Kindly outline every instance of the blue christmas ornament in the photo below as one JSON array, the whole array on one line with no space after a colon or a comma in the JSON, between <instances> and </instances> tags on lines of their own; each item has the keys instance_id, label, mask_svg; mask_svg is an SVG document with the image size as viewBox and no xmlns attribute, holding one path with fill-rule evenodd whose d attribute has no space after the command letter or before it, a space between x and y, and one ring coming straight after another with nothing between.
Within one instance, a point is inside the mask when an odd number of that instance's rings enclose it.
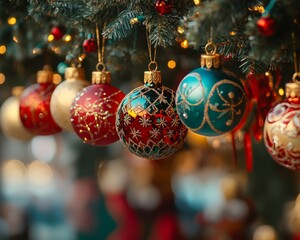
<instances>
[{"instance_id":1,"label":"blue christmas ornament","mask_svg":"<svg viewBox=\"0 0 300 240\"><path fill-rule=\"evenodd\" d=\"M246 97L244 89L239 79L230 74L220 69L220 55L215 54L215 48L213 45L213 51L209 53L207 50L208 46L207 44L206 49L207 54L201 55L201 67L194 70L184 77L179 86L176 93L176 104L178 113L181 120L190 130L201 135L210 136L216 136L224 134L233 130L239 124L243 117L246 106Z\"/></svg>"}]
</instances>

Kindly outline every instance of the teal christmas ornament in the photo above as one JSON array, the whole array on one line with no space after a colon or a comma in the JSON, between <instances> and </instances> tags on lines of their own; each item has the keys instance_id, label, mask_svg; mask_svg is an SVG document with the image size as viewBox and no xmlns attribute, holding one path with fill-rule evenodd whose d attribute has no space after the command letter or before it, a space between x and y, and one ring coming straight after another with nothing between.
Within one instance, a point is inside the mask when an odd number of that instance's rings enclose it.
<instances>
[{"instance_id":1,"label":"teal christmas ornament","mask_svg":"<svg viewBox=\"0 0 300 240\"><path fill-rule=\"evenodd\" d=\"M175 102L176 104L178 113L182 122L192 131L198 134L206 136L218 136L229 132L233 130L238 126L244 115L246 106L246 96L244 88L239 79L238 79L232 74L220 69L221 66L220 55L215 53L217 48L212 43L208 43L205 48L206 54L201 55L201 67L194 70L184 77L177 89Z\"/></svg>"}]
</instances>

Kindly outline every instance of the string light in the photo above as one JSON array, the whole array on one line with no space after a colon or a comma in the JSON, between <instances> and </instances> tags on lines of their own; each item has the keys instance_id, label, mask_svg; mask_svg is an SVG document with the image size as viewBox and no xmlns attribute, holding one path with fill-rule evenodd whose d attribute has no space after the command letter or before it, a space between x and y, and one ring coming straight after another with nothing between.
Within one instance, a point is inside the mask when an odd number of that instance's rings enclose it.
<instances>
[{"instance_id":1,"label":"string light","mask_svg":"<svg viewBox=\"0 0 300 240\"><path fill-rule=\"evenodd\" d=\"M181 47L185 49L189 47L189 45L188 40L185 40L181 42Z\"/></svg>"},{"instance_id":2,"label":"string light","mask_svg":"<svg viewBox=\"0 0 300 240\"><path fill-rule=\"evenodd\" d=\"M18 20L14 17L11 17L7 19L7 23L10 25L15 25L17 21Z\"/></svg>"},{"instance_id":3,"label":"string light","mask_svg":"<svg viewBox=\"0 0 300 240\"><path fill-rule=\"evenodd\" d=\"M68 34L66 34L63 38L64 41L66 42L70 42L72 40L72 36Z\"/></svg>"},{"instance_id":4,"label":"string light","mask_svg":"<svg viewBox=\"0 0 300 240\"><path fill-rule=\"evenodd\" d=\"M50 34L49 34L47 38L48 42L52 42L54 39L54 35Z\"/></svg>"},{"instance_id":5,"label":"string light","mask_svg":"<svg viewBox=\"0 0 300 240\"><path fill-rule=\"evenodd\" d=\"M3 84L5 81L5 75L2 73L0 73L0 84Z\"/></svg>"},{"instance_id":6,"label":"string light","mask_svg":"<svg viewBox=\"0 0 300 240\"><path fill-rule=\"evenodd\" d=\"M176 62L173 60L169 60L167 64L168 66L168 68L173 69L176 67Z\"/></svg>"},{"instance_id":7,"label":"string light","mask_svg":"<svg viewBox=\"0 0 300 240\"><path fill-rule=\"evenodd\" d=\"M198 6L200 4L200 0L194 0L195 5Z\"/></svg>"},{"instance_id":8,"label":"string light","mask_svg":"<svg viewBox=\"0 0 300 240\"><path fill-rule=\"evenodd\" d=\"M55 84L59 84L62 80L61 76L58 74L54 74L53 77L53 83Z\"/></svg>"},{"instance_id":9,"label":"string light","mask_svg":"<svg viewBox=\"0 0 300 240\"><path fill-rule=\"evenodd\" d=\"M278 91L279 95L282 96L284 95L284 89L283 88L279 88Z\"/></svg>"},{"instance_id":10,"label":"string light","mask_svg":"<svg viewBox=\"0 0 300 240\"><path fill-rule=\"evenodd\" d=\"M178 26L177 30L179 34L183 34L184 32L184 28L180 26Z\"/></svg>"},{"instance_id":11,"label":"string light","mask_svg":"<svg viewBox=\"0 0 300 240\"><path fill-rule=\"evenodd\" d=\"M17 43L18 43L18 40L16 36L13 36L13 41Z\"/></svg>"},{"instance_id":12,"label":"string light","mask_svg":"<svg viewBox=\"0 0 300 240\"><path fill-rule=\"evenodd\" d=\"M0 53L1 55L5 54L6 50L6 46L5 45L1 45L0 48Z\"/></svg>"}]
</instances>

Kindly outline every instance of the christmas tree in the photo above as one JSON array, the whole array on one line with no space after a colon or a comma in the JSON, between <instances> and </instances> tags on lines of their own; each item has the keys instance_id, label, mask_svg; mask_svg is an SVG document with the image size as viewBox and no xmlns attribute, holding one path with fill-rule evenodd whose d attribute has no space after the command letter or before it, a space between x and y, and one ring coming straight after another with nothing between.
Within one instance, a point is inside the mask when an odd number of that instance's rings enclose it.
<instances>
[{"instance_id":1,"label":"christmas tree","mask_svg":"<svg viewBox=\"0 0 300 240\"><path fill-rule=\"evenodd\" d=\"M77 80L92 79L93 84L103 84L100 94L96 85L92 92L80 92L83 100L78 97L72 107L72 115L58 113L59 117L67 116L68 126L72 130L71 121L79 137L86 143L100 146L110 138L114 141L121 139L130 151L141 157L152 159L168 157L182 146L188 128L192 131L204 136L216 136L226 133L232 133L230 139L216 139L230 149L228 142L233 141L234 156L236 150L234 134L242 133L242 149L237 147L237 154L234 158L245 159L246 163L240 161L234 164L250 171L248 191L258 203L257 208L262 221L278 228L283 203L294 198L296 186L290 170L273 165L273 161L262 161L271 157L278 163L289 169L300 169L299 158L299 80L300 2L296 0L192 0L8 0L0 0L0 81L1 103L10 97L10 90L17 85L27 86L35 83L35 74L47 64L59 73L56 84L61 81L67 67L84 68L86 73L85 78L73 69L69 81ZM81 151L76 162L76 178L95 177L95 167L98 163L97 148L79 144ZM117 114L117 130L115 130L115 117L102 124L95 119L100 115L106 119L116 115L117 108L125 95L118 89L110 90L115 94L120 94L119 99L107 98L111 72L113 84L128 93ZM112 196L112 204L122 204L133 224L136 216L126 204L123 195ZM281 189L270 189L269 197L275 199L271 211L261 193L272 185L273 180ZM277 121L278 113L283 115L283 110L293 114L293 120ZM216 112L214 121L219 123L218 127L205 119L210 117L207 109ZM36 119L51 121L47 112L36 113ZM185 209L185 199L177 199L183 214L189 214L189 209ZM160 183L153 181L167 195L165 204L168 205L170 196ZM105 158L110 155L111 147L103 147L101 151ZM88 123L82 123L82 112L94 120ZM196 104L187 97L196 88ZM20 114L23 123L30 120L28 112ZM212 73L210 86L203 79L208 72ZM224 78L232 87L218 88ZM200 224L212 224L202 216L198 216ZM145 85L140 86L144 71L140 70L147 70ZM193 85L196 79L201 79L203 88ZM165 165L159 163L152 168L169 169ZM271 120L267 122L268 130L262 132L269 113ZM200 96L204 90L217 90L215 95L209 92ZM195 140L185 143L184 147L189 148L194 144ZM84 100L88 97L96 100L98 105ZM75 91L81 91L86 85L82 82ZM142 101L148 103L144 109L139 109ZM208 60L199 61L202 53ZM266 180L265 168L271 171ZM89 158L93 161L86 165L85 158ZM284 87L288 82L296 85L288 85L285 92ZM205 104L201 112L196 108ZM170 89L163 86L161 79L167 85ZM270 154L268 155L263 144L265 144ZM156 70L162 70L162 77ZM293 156L286 160L285 155ZM282 173L284 178L277 180ZM167 216L171 223L173 217ZM43 107L50 104L43 102ZM161 178L166 175L158 173ZM173 202L169 208L175 207ZM279 205L277 211L272 210ZM286 92L287 98L282 97Z\"/></svg>"}]
</instances>

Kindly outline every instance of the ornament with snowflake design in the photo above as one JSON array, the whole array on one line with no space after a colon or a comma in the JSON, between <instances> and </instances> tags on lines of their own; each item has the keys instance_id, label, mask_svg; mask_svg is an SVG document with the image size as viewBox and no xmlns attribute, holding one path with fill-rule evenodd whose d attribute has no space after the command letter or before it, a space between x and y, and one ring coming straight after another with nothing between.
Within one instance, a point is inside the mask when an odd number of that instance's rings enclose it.
<instances>
[{"instance_id":1,"label":"ornament with snowflake design","mask_svg":"<svg viewBox=\"0 0 300 240\"><path fill-rule=\"evenodd\" d=\"M179 149L184 142L187 132L187 128L182 124L176 111L175 100L175 94L173 90L161 85L161 81L160 72L145 71L145 85L134 89L128 94L125 97L118 108L116 120L116 128L119 136L125 146L133 153L141 157L149 159L162 159L168 157Z\"/></svg>"}]
</instances>

